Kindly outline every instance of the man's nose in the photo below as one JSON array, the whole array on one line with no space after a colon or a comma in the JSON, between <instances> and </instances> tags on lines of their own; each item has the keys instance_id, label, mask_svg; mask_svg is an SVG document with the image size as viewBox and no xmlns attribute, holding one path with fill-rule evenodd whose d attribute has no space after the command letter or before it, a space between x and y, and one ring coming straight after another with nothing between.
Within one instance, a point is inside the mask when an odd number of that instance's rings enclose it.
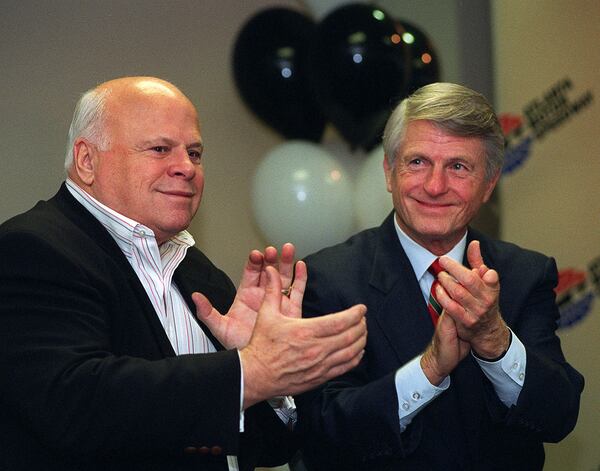
<instances>
[{"instance_id":1,"label":"man's nose","mask_svg":"<svg viewBox=\"0 0 600 471\"><path fill-rule=\"evenodd\" d=\"M433 196L445 193L447 190L448 178L445 171L443 167L434 165L427 174L426 179L424 184L424 188L427 193Z\"/></svg>"},{"instance_id":2,"label":"man's nose","mask_svg":"<svg viewBox=\"0 0 600 471\"><path fill-rule=\"evenodd\" d=\"M171 160L169 168L169 174L172 176L181 176L187 179L190 179L194 177L196 170L196 165L191 160L187 149L183 148L176 148L171 156Z\"/></svg>"}]
</instances>

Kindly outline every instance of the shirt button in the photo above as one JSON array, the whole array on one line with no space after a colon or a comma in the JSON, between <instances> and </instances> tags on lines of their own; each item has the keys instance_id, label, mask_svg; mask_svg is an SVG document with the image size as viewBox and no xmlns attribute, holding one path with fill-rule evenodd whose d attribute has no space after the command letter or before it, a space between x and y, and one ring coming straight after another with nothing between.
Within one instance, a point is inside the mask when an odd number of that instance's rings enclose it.
<instances>
[{"instance_id":1,"label":"shirt button","mask_svg":"<svg viewBox=\"0 0 600 471\"><path fill-rule=\"evenodd\" d=\"M512 369L515 370L518 368L519 364L516 362L512 364Z\"/></svg>"},{"instance_id":2,"label":"shirt button","mask_svg":"<svg viewBox=\"0 0 600 471\"><path fill-rule=\"evenodd\" d=\"M525 375L523 374L525 373L520 373L518 377L519 377L520 380L523 380Z\"/></svg>"},{"instance_id":3,"label":"shirt button","mask_svg":"<svg viewBox=\"0 0 600 471\"><path fill-rule=\"evenodd\" d=\"M406 402L402 404L402 409L405 409L403 410L408 411L410 409L410 405Z\"/></svg>"},{"instance_id":4,"label":"shirt button","mask_svg":"<svg viewBox=\"0 0 600 471\"><path fill-rule=\"evenodd\" d=\"M421 396L419 392L414 392L412 395L413 400L417 401L418 400L422 397Z\"/></svg>"}]
</instances>

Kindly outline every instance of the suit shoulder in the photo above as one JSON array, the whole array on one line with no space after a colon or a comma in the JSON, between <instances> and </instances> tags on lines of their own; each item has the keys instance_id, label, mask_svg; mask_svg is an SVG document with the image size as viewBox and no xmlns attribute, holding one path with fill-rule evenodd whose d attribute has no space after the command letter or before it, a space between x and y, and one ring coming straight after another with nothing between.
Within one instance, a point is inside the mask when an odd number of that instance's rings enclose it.
<instances>
[{"instance_id":1,"label":"suit shoulder","mask_svg":"<svg viewBox=\"0 0 600 471\"><path fill-rule=\"evenodd\" d=\"M24 232L28 233L45 232L51 229L57 225L57 216L59 216L52 206L46 201L40 201L32 208L24 212L11 217L0 225L0 235L16 232Z\"/></svg>"},{"instance_id":2,"label":"suit shoulder","mask_svg":"<svg viewBox=\"0 0 600 471\"><path fill-rule=\"evenodd\" d=\"M372 228L357 233L341 243L328 247L322 249L305 257L304 260L309 268L329 267L333 264L337 265L346 263L352 259L354 265L362 260L368 259L375 249L378 236L378 228Z\"/></svg>"},{"instance_id":3,"label":"suit shoulder","mask_svg":"<svg viewBox=\"0 0 600 471\"><path fill-rule=\"evenodd\" d=\"M3 223L0 227L0 249L5 250L18 250L29 251L35 248L39 250L46 248L67 253L85 252L95 245L91 237L87 234L73 221L68 218L50 201L40 201L31 209L13 217Z\"/></svg>"}]
</instances>

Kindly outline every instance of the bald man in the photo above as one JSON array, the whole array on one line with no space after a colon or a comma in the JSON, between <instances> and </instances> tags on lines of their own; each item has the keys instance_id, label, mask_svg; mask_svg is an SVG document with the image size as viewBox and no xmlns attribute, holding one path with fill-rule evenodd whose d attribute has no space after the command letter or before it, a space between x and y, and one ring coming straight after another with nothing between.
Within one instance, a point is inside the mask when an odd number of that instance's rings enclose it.
<instances>
[{"instance_id":1,"label":"bald man","mask_svg":"<svg viewBox=\"0 0 600 471\"><path fill-rule=\"evenodd\" d=\"M294 267L294 246L286 244L279 255L274 247L250 253L237 293L228 277L194 246L194 238L186 231L200 204L204 182L202 163L203 144L196 109L186 96L171 83L152 77L127 77L106 82L85 93L78 102L69 133L65 165L68 177L55 196L0 226L0 437L0 470L252 470L256 465L273 466L287 461L293 448L289 433L296 413L289 395L300 393L358 365L365 343L364 305L317 319L300 319L307 268L300 262Z\"/></svg>"}]
</instances>

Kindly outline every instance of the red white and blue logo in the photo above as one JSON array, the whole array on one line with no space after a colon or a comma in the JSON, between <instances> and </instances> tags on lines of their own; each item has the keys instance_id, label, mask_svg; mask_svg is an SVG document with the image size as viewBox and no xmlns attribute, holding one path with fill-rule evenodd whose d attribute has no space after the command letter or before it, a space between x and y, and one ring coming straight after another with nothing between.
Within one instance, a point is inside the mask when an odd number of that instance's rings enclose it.
<instances>
[{"instance_id":1,"label":"red white and blue logo","mask_svg":"<svg viewBox=\"0 0 600 471\"><path fill-rule=\"evenodd\" d=\"M510 174L523 165L530 156L532 144L537 140L541 139L550 131L557 127L589 105L594 100L591 91L586 92L575 99L570 99L568 93L574 86L569 78L565 78L554 85L540 97L532 100L524 106L522 114L503 113L498 116L505 138L505 162L502 174Z\"/></svg>"},{"instance_id":2,"label":"red white and blue logo","mask_svg":"<svg viewBox=\"0 0 600 471\"><path fill-rule=\"evenodd\" d=\"M559 271L559 281L555 291L557 297L556 301L560 311L559 328L569 327L585 318L592 310L595 299L600 293L600 257L598 257L589 264L588 271L572 268L567 268Z\"/></svg>"}]
</instances>

